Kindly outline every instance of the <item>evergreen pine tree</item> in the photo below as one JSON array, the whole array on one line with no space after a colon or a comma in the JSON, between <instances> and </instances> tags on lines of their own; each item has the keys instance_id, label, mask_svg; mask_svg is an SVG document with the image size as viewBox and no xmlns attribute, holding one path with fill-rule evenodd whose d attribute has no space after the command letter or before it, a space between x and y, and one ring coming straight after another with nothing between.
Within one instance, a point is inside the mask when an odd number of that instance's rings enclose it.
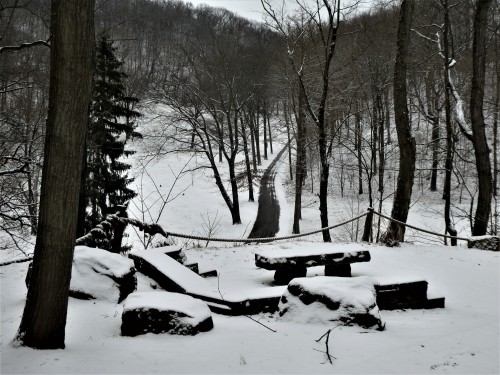
<instances>
[{"instance_id":1,"label":"evergreen pine tree","mask_svg":"<svg viewBox=\"0 0 500 375\"><path fill-rule=\"evenodd\" d=\"M135 130L134 119L141 115L132 108L138 102L137 98L125 95L124 81L128 76L120 70L123 64L115 55L116 49L107 34L102 33L98 37L96 48L96 66L93 85L93 95L90 109L89 128L87 140L86 174L85 187L85 199L86 211L85 228L87 232L101 222L108 214L115 213L118 207L126 206L137 194L127 186L134 180L128 176L127 171L131 166L119 159L123 156L129 156L135 152L125 149L125 144L131 137L142 137Z\"/></svg>"}]
</instances>

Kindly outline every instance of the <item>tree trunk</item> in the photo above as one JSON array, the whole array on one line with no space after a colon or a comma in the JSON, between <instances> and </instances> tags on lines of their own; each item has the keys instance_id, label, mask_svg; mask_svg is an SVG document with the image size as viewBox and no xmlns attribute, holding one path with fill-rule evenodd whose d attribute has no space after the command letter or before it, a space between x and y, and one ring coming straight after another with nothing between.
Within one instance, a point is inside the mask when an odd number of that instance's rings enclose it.
<instances>
[{"instance_id":1,"label":"tree trunk","mask_svg":"<svg viewBox=\"0 0 500 375\"><path fill-rule=\"evenodd\" d=\"M259 123L259 121L258 110L256 110L253 116L254 120L253 124L254 128L254 140L256 149L257 159L257 164L260 165L262 164L261 158L260 147Z\"/></svg>"},{"instance_id":2,"label":"tree trunk","mask_svg":"<svg viewBox=\"0 0 500 375\"><path fill-rule=\"evenodd\" d=\"M290 180L293 181L293 171L292 160L291 141L290 126L290 122L287 105L285 101L284 110L284 115L286 126L287 132L288 148L288 152L289 170Z\"/></svg>"},{"instance_id":3,"label":"tree trunk","mask_svg":"<svg viewBox=\"0 0 500 375\"><path fill-rule=\"evenodd\" d=\"M267 120L268 126L268 131L269 141L270 153L273 154L273 148L272 135L270 119L270 116L268 116L268 122Z\"/></svg>"},{"instance_id":4,"label":"tree trunk","mask_svg":"<svg viewBox=\"0 0 500 375\"><path fill-rule=\"evenodd\" d=\"M324 128L319 128L319 137L318 141L320 157L321 168L320 175L320 184L319 195L320 207L319 205L320 215L321 227L324 228L328 227L328 207L327 203L328 191L329 167L328 157L327 152L327 144L326 133ZM329 230L324 230L322 233L324 242L331 242L331 238Z\"/></svg>"},{"instance_id":5,"label":"tree trunk","mask_svg":"<svg viewBox=\"0 0 500 375\"><path fill-rule=\"evenodd\" d=\"M94 36L93 32L94 1L51 0L51 48L49 106L41 190L39 226L34 255L32 273L22 319L16 339L20 345L41 349L65 348L65 330L70 280L77 222L83 150L88 118L89 99L91 91Z\"/></svg>"},{"instance_id":6,"label":"tree trunk","mask_svg":"<svg viewBox=\"0 0 500 375\"><path fill-rule=\"evenodd\" d=\"M443 194L443 198L445 201L444 215L445 223L445 231L452 236L456 236L457 232L451 221L451 180L453 168L453 133L451 112L450 85L450 71L449 63L450 59L449 42L449 36L450 26L448 0L444 0L444 29L443 33L444 53L444 80L446 89L445 92L445 110L446 132L446 149L445 172L445 176ZM451 239L451 246L457 246L457 239Z\"/></svg>"},{"instance_id":7,"label":"tree trunk","mask_svg":"<svg viewBox=\"0 0 500 375\"><path fill-rule=\"evenodd\" d=\"M394 102L395 122L400 152L399 170L391 217L399 221L406 223L411 201L412 190L414 179L416 151L416 143L414 138L411 133L411 127L407 102L407 86L406 82L407 74L407 65L410 43L410 38L411 20L415 3L415 0L403 0L401 4L397 43L396 58L394 72ZM386 243L404 241L405 227L393 221L392 220L386 232L382 237L382 241Z\"/></svg>"},{"instance_id":8,"label":"tree trunk","mask_svg":"<svg viewBox=\"0 0 500 375\"><path fill-rule=\"evenodd\" d=\"M249 193L249 198L248 198L250 202L254 202L253 180L253 176L251 166L249 155L248 144L247 140L246 129L243 119L241 119L241 133L243 141L243 150L244 150L246 170L247 178Z\"/></svg>"},{"instance_id":9,"label":"tree trunk","mask_svg":"<svg viewBox=\"0 0 500 375\"><path fill-rule=\"evenodd\" d=\"M471 92L470 107L471 117L472 139L475 153L476 165L478 177L478 197L474 221L473 236L486 235L491 208L492 188L492 180L489 150L485 132L485 125L483 111L485 76L487 33L488 10L492 0L478 0L476 3L476 10L474 20L473 51L472 55L473 63L473 71L471 83Z\"/></svg>"},{"instance_id":10,"label":"tree trunk","mask_svg":"<svg viewBox=\"0 0 500 375\"><path fill-rule=\"evenodd\" d=\"M378 119L378 124L377 126L379 135L378 139L379 163L379 175L378 173L379 180L379 184L378 191L383 194L384 188L385 166L385 145L384 122L384 111L382 97L379 91L376 98L377 103Z\"/></svg>"},{"instance_id":11,"label":"tree trunk","mask_svg":"<svg viewBox=\"0 0 500 375\"><path fill-rule=\"evenodd\" d=\"M232 195L232 207L231 211L232 219L232 223L233 225L237 224L241 224L238 189L235 171L235 162L234 157L229 160L230 183L231 187Z\"/></svg>"},{"instance_id":12,"label":"tree trunk","mask_svg":"<svg viewBox=\"0 0 500 375\"><path fill-rule=\"evenodd\" d=\"M85 141L82 164L82 168L79 198L78 212L77 227L76 234L76 238L82 237L85 233L85 224L87 203L86 200L86 183L85 179L87 175L87 141Z\"/></svg>"},{"instance_id":13,"label":"tree trunk","mask_svg":"<svg viewBox=\"0 0 500 375\"><path fill-rule=\"evenodd\" d=\"M371 151L372 161L373 173L376 174L378 173L377 162L377 155L378 137L378 133L379 113L377 105L377 95L376 93L377 89L372 84L372 112L371 135Z\"/></svg>"},{"instance_id":14,"label":"tree trunk","mask_svg":"<svg viewBox=\"0 0 500 375\"><path fill-rule=\"evenodd\" d=\"M294 216L292 233L296 234L300 233L301 205L302 189L304 181L306 165L305 154L305 120L304 95L301 89L299 92L298 105L297 131L296 142L296 169L294 211Z\"/></svg>"},{"instance_id":15,"label":"tree trunk","mask_svg":"<svg viewBox=\"0 0 500 375\"><path fill-rule=\"evenodd\" d=\"M493 192L494 196L497 196L498 182L498 162L497 158L498 148L498 121L500 106L500 63L499 61L500 57L498 51L498 33L495 33L495 59L496 81L496 96L494 108L493 121Z\"/></svg>"},{"instance_id":16,"label":"tree trunk","mask_svg":"<svg viewBox=\"0 0 500 375\"><path fill-rule=\"evenodd\" d=\"M267 127L267 123L266 118L267 118L265 109L263 109L262 113L263 125L264 133L263 137L264 137L263 141L264 145L264 160L268 160L268 146Z\"/></svg>"},{"instance_id":17,"label":"tree trunk","mask_svg":"<svg viewBox=\"0 0 500 375\"><path fill-rule=\"evenodd\" d=\"M431 71L427 77L425 84L426 92L427 116L432 122L431 142L432 146L432 166L430 186L430 191L437 191L437 180L439 161L440 137L440 126L438 97L433 88L434 84L434 73Z\"/></svg>"},{"instance_id":18,"label":"tree trunk","mask_svg":"<svg viewBox=\"0 0 500 375\"><path fill-rule=\"evenodd\" d=\"M356 102L355 126L355 148L357 152L358 170L358 194L363 194L363 183L362 154L362 130L361 117L359 111L359 104L357 100Z\"/></svg>"},{"instance_id":19,"label":"tree trunk","mask_svg":"<svg viewBox=\"0 0 500 375\"><path fill-rule=\"evenodd\" d=\"M248 115L249 124L250 128L250 135L252 155L252 161L253 173L256 174L257 172L257 159L255 141L255 134L253 120L253 116L251 112Z\"/></svg>"},{"instance_id":20,"label":"tree trunk","mask_svg":"<svg viewBox=\"0 0 500 375\"><path fill-rule=\"evenodd\" d=\"M390 125L390 107L389 92L389 88L387 88L384 92L385 112L385 126L387 134L387 144L391 144L392 142L391 138Z\"/></svg>"}]
</instances>

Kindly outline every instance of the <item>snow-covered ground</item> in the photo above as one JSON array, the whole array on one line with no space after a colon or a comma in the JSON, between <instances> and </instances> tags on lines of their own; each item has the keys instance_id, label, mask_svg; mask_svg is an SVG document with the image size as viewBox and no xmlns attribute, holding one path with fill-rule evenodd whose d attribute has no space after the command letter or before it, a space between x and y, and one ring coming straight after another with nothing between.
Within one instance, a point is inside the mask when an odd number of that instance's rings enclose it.
<instances>
[{"instance_id":1,"label":"snow-covered ground","mask_svg":"<svg viewBox=\"0 0 500 375\"><path fill-rule=\"evenodd\" d=\"M24 282L27 263L1 267L1 373L89 374L220 373L500 373L499 353L500 349L500 268L499 253L467 249L463 244L456 248L419 243L390 249L377 245L362 245L370 250L372 260L367 263L357 263L352 266L353 276L369 276L383 283L424 279L428 281L430 296L446 296L446 309L382 311L386 331L367 330L356 326L335 328L330 336L329 351L335 357L331 365L325 354L325 341L315 341L336 324L306 324L281 320L277 314L262 314L249 317L230 317L213 314L214 330L191 337L148 334L132 338L120 336L122 305L103 301L83 301L70 298L65 350L43 351L12 347L11 342L19 325L26 293ZM245 189L241 193L243 225L232 226L229 214L208 170L197 169L179 177L169 197L174 199L166 204L162 212L160 194L166 197L180 171L190 169L198 162L186 153L170 153L154 161L143 161L147 170L139 168L140 155L134 156L136 183L143 190L130 209L132 215L148 222L156 221L168 231L206 235L212 226L212 236L238 238L248 235L256 215L257 203L248 202ZM184 247L188 260L199 262L200 272L216 268L221 276L207 279L214 291L229 295L251 288L269 288L273 277L272 271L255 268L254 252L271 249L284 251L300 248L334 247L340 251L352 249L353 244L322 244L320 234L300 240L257 245L210 243L169 238ZM367 202L353 194L341 199L333 193L330 202L330 224L340 222L366 210ZM277 191L281 207L280 234L289 234L292 221L292 201L285 202L290 193L287 175L287 157L282 162ZM442 217L432 212L441 210L440 199L436 198L436 204L417 203L412 207L409 222L438 230L442 227ZM305 192L302 230L318 229L319 213L314 194ZM335 239L349 241L357 223L331 232ZM131 230L127 241L140 251L144 241ZM150 279L140 275L138 291L152 291ZM308 277L322 274L322 267L308 268ZM392 202L388 199L384 209L388 214ZM149 143L141 152L152 149Z\"/></svg>"},{"instance_id":2,"label":"snow-covered ground","mask_svg":"<svg viewBox=\"0 0 500 375\"><path fill-rule=\"evenodd\" d=\"M366 330L355 326L335 328L330 337L330 352L335 358L332 365L326 361L324 341L314 342L335 324L304 324L281 320L278 315L260 314L252 317L275 331L270 330L246 317L231 317L213 314L214 330L191 337L148 334L132 338L120 336L122 305L101 301L82 301L70 298L65 350L43 351L24 348L15 349L10 344L20 321L26 290L24 283L27 264L14 264L2 268L2 348L1 373L38 373L55 374L92 373L96 374L123 373L337 373L499 373L499 253L468 250L464 248L406 245L394 249L371 245L372 262L353 264L353 275L365 275L387 281L424 277L429 283L431 295L445 295L446 309L395 311L382 311L382 317L386 324L386 331ZM294 248L297 244L288 242L279 244L253 245L223 248L193 249L187 251L188 260L198 260L202 268L216 268L221 274L219 279L210 279L216 292L229 293L249 287L268 287L273 272L255 268L253 260L255 250L266 248ZM140 277L139 290L150 290L150 280ZM311 268L308 275L321 274L321 268ZM315 247L315 243L301 241L300 246ZM330 245L342 250L343 244Z\"/></svg>"}]
</instances>

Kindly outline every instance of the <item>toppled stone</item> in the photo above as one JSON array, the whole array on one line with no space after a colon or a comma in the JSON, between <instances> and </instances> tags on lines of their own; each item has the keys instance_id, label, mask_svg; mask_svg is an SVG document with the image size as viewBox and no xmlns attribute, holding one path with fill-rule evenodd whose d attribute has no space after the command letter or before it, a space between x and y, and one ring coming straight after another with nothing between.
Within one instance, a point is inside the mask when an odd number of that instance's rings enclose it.
<instances>
[{"instance_id":1,"label":"toppled stone","mask_svg":"<svg viewBox=\"0 0 500 375\"><path fill-rule=\"evenodd\" d=\"M132 294L125 300L123 309L121 331L123 336L135 336L147 333L163 333L185 335L194 335L200 332L205 332L213 329L213 323L210 310L207 305L202 301L186 295L175 293L159 291L153 292L137 292Z\"/></svg>"},{"instance_id":2,"label":"toppled stone","mask_svg":"<svg viewBox=\"0 0 500 375\"><path fill-rule=\"evenodd\" d=\"M96 299L107 300L113 302L120 302L126 298L129 294L136 290L137 283L133 261L121 255L97 248L92 248L84 246L77 246L74 253L71 282L70 285L70 296L82 299Z\"/></svg>"},{"instance_id":3,"label":"toppled stone","mask_svg":"<svg viewBox=\"0 0 500 375\"><path fill-rule=\"evenodd\" d=\"M296 278L291 281L281 299L279 305L279 314L281 318L290 321L306 323L318 323L327 324L331 322L337 322L343 325L357 324L365 328L375 327L381 330L385 327L376 302L376 293L374 285L379 283L368 277L357 277L351 278L318 276L311 278Z\"/></svg>"},{"instance_id":4,"label":"toppled stone","mask_svg":"<svg viewBox=\"0 0 500 375\"><path fill-rule=\"evenodd\" d=\"M471 238L468 242L468 248L474 248L484 250L496 251L500 251L500 237L496 236L484 235L486 236L476 236Z\"/></svg>"}]
</instances>

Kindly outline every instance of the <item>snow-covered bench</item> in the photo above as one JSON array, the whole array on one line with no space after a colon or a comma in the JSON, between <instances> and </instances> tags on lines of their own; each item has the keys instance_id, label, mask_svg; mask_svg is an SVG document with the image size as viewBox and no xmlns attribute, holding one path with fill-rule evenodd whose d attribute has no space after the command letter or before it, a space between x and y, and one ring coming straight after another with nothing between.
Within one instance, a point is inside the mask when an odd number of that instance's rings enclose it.
<instances>
[{"instance_id":1,"label":"snow-covered bench","mask_svg":"<svg viewBox=\"0 0 500 375\"><path fill-rule=\"evenodd\" d=\"M129 257L133 259L137 270L153 279L164 289L171 292L183 293L202 300L206 302L212 311L228 315L245 315L258 313L264 311L272 311L276 310L281 296L284 291L285 287L278 287L244 290L232 295L216 290L203 278L184 265L174 259L170 255L178 255L179 248L172 246L130 252Z\"/></svg>"},{"instance_id":2,"label":"snow-covered bench","mask_svg":"<svg viewBox=\"0 0 500 375\"><path fill-rule=\"evenodd\" d=\"M338 252L333 245L331 251L322 247L318 249L306 249L302 248L291 250L271 249L259 251L255 254L255 263L257 267L263 268L269 270L275 270L274 281L280 285L287 285L293 278L300 277L305 277L307 273L307 267L320 266L325 266L325 276L336 276L351 277L351 263L362 262L367 262L371 260L369 251L363 250L358 251Z\"/></svg>"}]
</instances>

